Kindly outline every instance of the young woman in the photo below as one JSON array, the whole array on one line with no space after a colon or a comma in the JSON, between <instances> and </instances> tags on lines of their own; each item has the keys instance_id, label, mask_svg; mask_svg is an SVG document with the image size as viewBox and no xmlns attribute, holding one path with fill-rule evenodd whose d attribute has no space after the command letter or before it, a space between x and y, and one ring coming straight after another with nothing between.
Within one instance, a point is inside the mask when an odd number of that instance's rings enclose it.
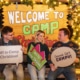
<instances>
[{"instance_id":1,"label":"young woman","mask_svg":"<svg viewBox=\"0 0 80 80\"><path fill-rule=\"evenodd\" d=\"M27 56L28 68L29 74L30 72L31 80L45 80L45 65L39 70L37 69L34 63L35 62L31 62L33 61L28 57L30 56ZM28 47L27 52L29 51L31 45L35 46L34 47L38 44L40 44L40 49L41 51L45 51L45 56L46 60L48 60L48 56L49 52L48 46L44 43L45 41L44 42L45 34L42 30L38 30L35 35L35 41L30 43L29 43Z\"/></svg>"}]
</instances>

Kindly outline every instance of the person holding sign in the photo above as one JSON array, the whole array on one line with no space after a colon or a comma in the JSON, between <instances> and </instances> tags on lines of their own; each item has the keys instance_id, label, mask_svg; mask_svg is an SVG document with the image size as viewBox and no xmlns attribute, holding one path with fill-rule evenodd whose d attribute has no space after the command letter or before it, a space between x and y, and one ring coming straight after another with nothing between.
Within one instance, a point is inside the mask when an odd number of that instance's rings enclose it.
<instances>
[{"instance_id":1,"label":"person holding sign","mask_svg":"<svg viewBox=\"0 0 80 80\"><path fill-rule=\"evenodd\" d=\"M50 51L51 55L49 59L50 70L48 74L48 80L54 80L61 74L63 74L67 80L76 80L75 68L74 67L74 62L78 62L79 61L78 57L75 57L78 55L76 55L78 51L78 47L79 47L77 44L70 40L69 39L70 35L70 31L66 28L63 28L59 29L58 39L60 40L54 44L53 45Z\"/></svg>"},{"instance_id":2,"label":"person holding sign","mask_svg":"<svg viewBox=\"0 0 80 80\"><path fill-rule=\"evenodd\" d=\"M31 77L31 80L45 80L45 62L46 64L45 59L48 60L48 57L49 51L48 47L44 42L45 33L41 30L38 30L35 35L35 41L33 42L31 42L28 44L27 55L28 69L29 72ZM43 65L40 63L44 62L44 64ZM38 68L40 65L42 67ZM38 67L36 66L38 65ZM38 72L38 76L37 74Z\"/></svg>"},{"instance_id":3,"label":"person holding sign","mask_svg":"<svg viewBox=\"0 0 80 80\"><path fill-rule=\"evenodd\" d=\"M17 80L24 80L24 75L22 63L19 63L17 66L15 62L14 64L12 63L8 64L8 61L7 64L5 63L6 64L4 70L3 71L4 77L5 75L5 80L13 80L13 71L15 71L17 76ZM0 42L0 46L8 46L6 47L10 46L14 46L15 44L15 46L20 45L19 41L15 38L14 39L13 29L12 28L8 26L4 26L1 31L1 37ZM9 53L13 54L12 53L14 54L14 52L11 52L11 49ZM6 51L6 54L5 55L8 53ZM10 56L7 56L8 57L10 58ZM5 57L6 59L6 56L3 56ZM14 62L14 61L15 60L11 61ZM0 56L0 58L1 58L1 57ZM1 68L1 67L0 66L0 68Z\"/></svg>"}]
</instances>

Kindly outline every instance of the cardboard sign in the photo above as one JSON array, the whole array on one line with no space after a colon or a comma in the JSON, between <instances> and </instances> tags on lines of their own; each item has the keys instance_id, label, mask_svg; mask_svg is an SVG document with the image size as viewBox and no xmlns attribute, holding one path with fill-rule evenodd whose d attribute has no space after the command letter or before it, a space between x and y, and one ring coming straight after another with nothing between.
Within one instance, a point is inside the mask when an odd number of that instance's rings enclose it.
<instances>
[{"instance_id":1,"label":"cardboard sign","mask_svg":"<svg viewBox=\"0 0 80 80\"><path fill-rule=\"evenodd\" d=\"M16 63L17 66L18 64L23 62L23 54L21 49L23 48L19 45L15 45L17 46L0 46L0 64L11 64Z\"/></svg>"},{"instance_id":2,"label":"cardboard sign","mask_svg":"<svg viewBox=\"0 0 80 80\"><path fill-rule=\"evenodd\" d=\"M60 5L55 7L55 9L48 8L48 5L41 5L43 4L39 5L41 4L37 5L39 4L34 4L33 9L31 6L27 6L23 4L17 4L19 5L12 4L11 5L5 6L3 6L3 13L4 17L3 21L4 21L3 25L5 26L8 25L6 26L11 26L13 29L15 34L13 35L16 37L20 40L21 44L21 45L25 47L26 50L28 45L28 44L34 40L35 36L34 36L37 31L39 30L43 30L45 33L45 43L49 46L47 47L51 47L53 43L54 44L57 40L58 34L58 30L63 27L66 27L67 23L67 19L68 9L67 5L63 4L62 6L62 4ZM54 36L54 40L53 38Z\"/></svg>"},{"instance_id":3,"label":"cardboard sign","mask_svg":"<svg viewBox=\"0 0 80 80\"><path fill-rule=\"evenodd\" d=\"M38 70L40 70L46 62L45 56L45 52L44 51L40 51L40 45L38 44L35 48L32 44L28 53L28 55L35 64L35 66L36 66Z\"/></svg>"},{"instance_id":4,"label":"cardboard sign","mask_svg":"<svg viewBox=\"0 0 80 80\"><path fill-rule=\"evenodd\" d=\"M68 47L61 47L56 49L52 52L51 59L53 63L54 63L56 67L65 67L71 65L73 62L74 64L74 62L76 58L76 54L74 50Z\"/></svg>"}]
</instances>

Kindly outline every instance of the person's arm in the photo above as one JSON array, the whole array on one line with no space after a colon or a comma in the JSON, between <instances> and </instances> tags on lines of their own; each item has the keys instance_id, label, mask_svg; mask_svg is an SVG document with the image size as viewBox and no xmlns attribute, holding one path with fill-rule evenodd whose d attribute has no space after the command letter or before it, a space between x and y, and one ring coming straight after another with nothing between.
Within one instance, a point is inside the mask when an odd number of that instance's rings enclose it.
<instances>
[{"instance_id":1,"label":"person's arm","mask_svg":"<svg viewBox=\"0 0 80 80\"><path fill-rule=\"evenodd\" d=\"M49 66L51 64L53 64L51 60L51 55L54 50L54 45L53 45L50 50L49 53L48 58L48 62Z\"/></svg>"},{"instance_id":2,"label":"person's arm","mask_svg":"<svg viewBox=\"0 0 80 80\"><path fill-rule=\"evenodd\" d=\"M75 53L76 51L76 58L74 62L77 63L79 63L80 61L79 57L80 59L80 52L78 44L76 47Z\"/></svg>"},{"instance_id":3,"label":"person's arm","mask_svg":"<svg viewBox=\"0 0 80 80\"><path fill-rule=\"evenodd\" d=\"M74 51L75 51L76 55L76 59L75 59L74 63L79 63L80 62L79 57L80 59L80 53L79 46L75 43L74 42L70 43L74 46L72 46Z\"/></svg>"},{"instance_id":4,"label":"person's arm","mask_svg":"<svg viewBox=\"0 0 80 80\"><path fill-rule=\"evenodd\" d=\"M46 57L45 55L47 62L48 62L49 50L48 46L46 44L45 47L45 53Z\"/></svg>"},{"instance_id":5,"label":"person's arm","mask_svg":"<svg viewBox=\"0 0 80 80\"><path fill-rule=\"evenodd\" d=\"M49 57L48 58L48 62L51 70L54 71L56 68L54 64L52 63L51 59L51 55L55 48L55 45L53 45L50 51Z\"/></svg>"},{"instance_id":6,"label":"person's arm","mask_svg":"<svg viewBox=\"0 0 80 80\"><path fill-rule=\"evenodd\" d=\"M32 61L28 55L27 56L27 62L30 64L32 64ZM29 45L28 43L27 52L27 54L30 48L31 42Z\"/></svg>"}]
</instances>

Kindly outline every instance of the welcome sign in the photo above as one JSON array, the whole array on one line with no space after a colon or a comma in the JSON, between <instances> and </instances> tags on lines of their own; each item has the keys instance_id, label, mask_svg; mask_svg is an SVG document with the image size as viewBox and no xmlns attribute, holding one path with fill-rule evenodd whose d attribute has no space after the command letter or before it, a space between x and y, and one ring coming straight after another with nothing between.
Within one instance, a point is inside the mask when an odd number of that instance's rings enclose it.
<instances>
[{"instance_id":1,"label":"welcome sign","mask_svg":"<svg viewBox=\"0 0 80 80\"><path fill-rule=\"evenodd\" d=\"M41 30L45 31L46 35L45 40L46 43L50 48L52 45L53 44L57 41L58 34L57 36L58 32L58 29L64 27L66 27L66 23L67 21L66 17L67 13L67 6L65 5L59 5L57 8L56 6L54 11L54 9L49 9L47 5L36 5L36 3L33 7L33 10L31 6L28 6L20 4L16 5L12 4L8 6L3 6L4 13L3 11L4 17L4 26L9 25L7 26L11 26L14 30L15 36L20 40L21 44L25 47L27 47L28 43L34 40L34 35L37 30Z\"/></svg>"}]
</instances>

